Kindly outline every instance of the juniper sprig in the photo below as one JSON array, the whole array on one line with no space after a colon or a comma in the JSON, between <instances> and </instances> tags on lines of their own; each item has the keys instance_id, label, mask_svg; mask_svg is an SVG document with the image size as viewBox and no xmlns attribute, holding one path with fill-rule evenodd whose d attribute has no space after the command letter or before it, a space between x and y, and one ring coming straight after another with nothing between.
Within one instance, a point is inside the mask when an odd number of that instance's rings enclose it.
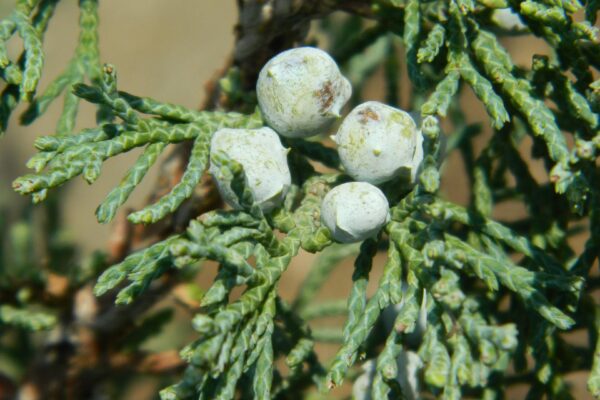
<instances>
[{"instance_id":1,"label":"juniper sprig","mask_svg":"<svg viewBox=\"0 0 600 400\"><path fill-rule=\"evenodd\" d=\"M154 224L179 211L210 173L231 207L186 214L187 230L164 229L153 241L113 258L110 266L98 261L77 273L40 269L29 254L34 238L30 227L17 224L9 232L0 224L0 277L25 289L17 290L0 280L0 327L25 330L74 329L82 325L66 317L65 304L76 304L74 294L90 283L103 311L88 326L99 336L112 328L110 316L120 321L102 350L134 362L147 355L139 346L149 329L167 322L166 315L141 315L163 294L193 283L200 270L211 269L215 277L206 290L185 303L195 340L179 349L177 373L160 393L161 399L312 398L350 382L355 399L421 398L501 398L510 394L514 384L526 384L529 398L572 398L569 373L589 370L588 390L600 399L600 349L596 266L600 241L600 184L597 158L600 146L600 94L597 28L598 1L443 0L438 1L394 0L240 2L240 27L234 62L214 89L212 106L201 111L119 91L115 66L99 64L97 0L80 0L80 37L73 60L41 94L36 93L43 65L43 36L58 0L18 0L13 12L0 23L0 78L7 82L0 98L0 123L4 132L10 114L22 100L30 103L20 122L32 123L62 94L65 104L55 134L36 138L36 153L27 164L34 172L15 179L13 189L37 202L53 202L53 191L79 176L93 185L107 160L137 148L142 152L96 210L98 222L110 223L169 145L188 144L179 182L151 204L128 214L126 226ZM266 208L255 196L258 188L272 182L274 174L248 179L256 169L210 143L220 129L233 129L233 136L268 126L269 133L289 149L265 149L287 154L286 179ZM445 160L456 152L464 161L470 200L464 205L445 199ZM292 301L282 294L279 283L300 251L319 254ZM550 55L533 55L531 65L516 65L503 37L535 35L552 50ZM316 299L338 265L353 257L354 265L346 274L352 286L342 299ZM82 100L97 106L97 125L73 133L78 104ZM473 125L460 99L468 86L487 113L487 119ZM315 40L330 53L304 47L268 59L304 41L309 21L323 17ZM45 286L56 273L69 282L59 301L31 290ZM498 220L495 210L508 201L523 204L527 215L515 220ZM328 133L349 96L352 110L334 139L338 150L319 134ZM328 197L356 184L350 180L369 181L360 197L331 201ZM386 105L366 98L368 83L380 71ZM15 33L23 39L23 54L16 62L7 56L6 43ZM532 159L543 160L545 181L532 175ZM320 344L336 345L332 360L322 360ZM344 324L322 327L318 319L345 316ZM586 331L588 340L574 344L564 333ZM268 157L254 157L257 168L275 168ZM582 251L572 243L576 232L586 235ZM0 349L20 350L25 347L0 340ZM519 151L526 140L534 144L531 156ZM64 259L49 245L52 266ZM135 357L123 356L122 348L134 348ZM366 198L375 192L378 202Z\"/></svg>"}]
</instances>

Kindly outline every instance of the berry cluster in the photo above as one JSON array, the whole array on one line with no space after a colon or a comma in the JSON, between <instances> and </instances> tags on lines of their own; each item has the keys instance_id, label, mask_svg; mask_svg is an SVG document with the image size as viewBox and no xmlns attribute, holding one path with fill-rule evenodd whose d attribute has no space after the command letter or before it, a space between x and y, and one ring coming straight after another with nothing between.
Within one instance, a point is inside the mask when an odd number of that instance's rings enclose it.
<instances>
[{"instance_id":1,"label":"berry cluster","mask_svg":"<svg viewBox=\"0 0 600 400\"><path fill-rule=\"evenodd\" d=\"M271 59L261 70L257 84L257 98L264 119L269 126L258 129L222 129L216 132L211 143L211 154L222 152L244 167L248 186L256 202L265 213L280 205L290 186L291 177L286 158L287 153L277 134L290 138L309 137L326 131L340 115L340 111L350 98L352 90L350 83L341 73L335 61L325 52L316 48L304 47L286 51ZM326 194L321 207L321 220L332 233L334 239L343 243L357 242L373 236L389 221L389 205L385 196L376 185L398 177L414 183L423 155L421 133L412 117L406 112L375 101L369 101L354 108L345 118L333 139L338 147L339 156L346 173L357 181L339 185ZM211 172L225 201L233 207L239 207L236 197L230 186L231 182L216 169L211 167Z\"/></svg>"}]
</instances>

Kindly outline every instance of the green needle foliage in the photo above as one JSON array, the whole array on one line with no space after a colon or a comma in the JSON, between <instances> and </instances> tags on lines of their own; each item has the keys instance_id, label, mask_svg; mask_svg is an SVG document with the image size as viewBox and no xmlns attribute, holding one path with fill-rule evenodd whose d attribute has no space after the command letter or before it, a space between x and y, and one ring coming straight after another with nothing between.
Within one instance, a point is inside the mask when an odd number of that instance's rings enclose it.
<instances>
[{"instance_id":1,"label":"green needle foliage","mask_svg":"<svg viewBox=\"0 0 600 400\"><path fill-rule=\"evenodd\" d=\"M64 135L71 133L76 120L79 98L68 89L72 85L83 81L86 77L94 83L100 84L101 68L98 44L98 0L79 0L80 14L80 32L78 44L73 57L63 72L50 83L43 93L37 93L38 83L42 73L44 58L42 43L45 32L59 0L19 0L13 12L6 18L0 22L0 76L7 83L1 95L0 132L4 134L11 114L22 99L30 103L20 120L24 124L30 124L46 111L50 104L66 91L63 110L57 125L57 132ZM16 32L22 38L24 51L17 61L11 61L6 52L6 43Z\"/></svg>"},{"instance_id":2,"label":"green needle foliage","mask_svg":"<svg viewBox=\"0 0 600 400\"><path fill-rule=\"evenodd\" d=\"M505 398L514 384L526 384L529 398L573 398L566 375L579 370L589 371L588 390L600 399L600 307L591 292L598 287L597 264L600 250L600 185L597 155L600 149L600 62L595 24L600 1L492 0L360 0L352 2L298 2L296 11L309 19L325 16L318 30L329 39L330 52L354 87L353 104L363 101L368 80L381 70L387 102L420 113L424 155L418 182L411 189L392 184L381 186L391 207L391 218L380 234L359 244L337 244L320 221L320 204L328 190L346 181L337 153L323 140L285 139L293 184L282 206L266 216L253 201L242 166L221 153L209 153L210 138L220 128L258 128L266 125L255 103L253 87L242 82L258 72L230 68L217 89L230 101L214 110L198 111L117 90L116 67L99 64L97 0L79 0L81 36L71 63L40 95L36 90L43 64L42 37L58 0L18 0L13 12L0 23L0 77L7 83L0 99L0 120L4 131L9 115L21 100L30 102L20 122L31 123L64 92L64 109L54 134L36 139L37 154L27 164L34 171L13 181L13 189L39 203L60 186L81 175L90 185L99 177L104 161L139 147L144 150L96 210L98 222L109 223L169 145L188 143L187 164L178 183L153 203L128 215L130 224L154 224L177 211L193 195L211 163L230 182L241 206L239 210L217 209L189 217L187 230L169 233L98 272L69 279L94 283L94 295L125 308L145 303L145 295L170 278L189 282L209 259L218 265L214 280L189 316L197 338L179 351L186 370L159 393L162 399L291 399L322 395L346 382L354 382L353 394L357 399L420 398ZM51 327L57 318L10 288L0 288L0 325L35 331ZM1 274L22 274L43 282L34 261L27 258L31 230L19 224L10 233L4 253L13 259L0 264ZM440 191L446 158L455 151L464 158L471 196L469 204L452 204ZM300 250L319 254L293 301L284 301L277 285ZM533 55L531 65L516 65L500 38L533 35L548 44L551 55ZM354 258L350 289L344 299L314 300L336 267L348 258ZM477 125L468 124L459 97L470 88L490 118ZM72 132L80 100L97 105L97 126ZM528 214L518 221L496 221L495 206L511 201L523 203ZM8 59L5 43L16 33L22 38L24 53L15 61ZM337 350L332 360L324 360L317 351L317 343L335 343ZM547 180L540 182L531 173L531 159L543 160ZM313 323L318 318L342 316L344 325L324 328ZM148 336L143 328L124 341L133 349ZM158 313L139 324L154 328L170 318ZM572 242L576 233L585 234L584 250L577 251ZM575 343L564 335L568 332L587 332L586 339ZM518 151L527 139L534 144L530 158ZM378 254L387 257L380 274L374 273ZM482 128L491 134L478 140L483 149L475 149L474 140ZM410 85L410 99L401 99L400 87ZM327 16L335 10L348 11L348 16ZM506 22L507 14L519 23Z\"/></svg>"}]
</instances>

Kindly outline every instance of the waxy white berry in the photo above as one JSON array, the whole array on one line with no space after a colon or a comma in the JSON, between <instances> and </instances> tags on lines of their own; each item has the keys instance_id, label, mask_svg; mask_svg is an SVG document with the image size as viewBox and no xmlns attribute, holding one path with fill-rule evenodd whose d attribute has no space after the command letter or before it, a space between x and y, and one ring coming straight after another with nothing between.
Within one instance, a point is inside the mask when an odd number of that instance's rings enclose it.
<instances>
[{"instance_id":1,"label":"waxy white berry","mask_svg":"<svg viewBox=\"0 0 600 400\"><path fill-rule=\"evenodd\" d=\"M283 147L279 138L275 131L267 127L258 129L231 129L227 128L221 129L215 133L211 141L210 153L223 152L231 159L241 164L244 170L248 187L252 193L255 201L265 213L280 205L291 184L291 176L287 161L288 150ZM226 203L235 208L239 208L236 196L230 185L232 183L222 176L219 169L211 163L209 170L216 182L221 195Z\"/></svg>"},{"instance_id":2,"label":"waxy white berry","mask_svg":"<svg viewBox=\"0 0 600 400\"><path fill-rule=\"evenodd\" d=\"M492 21L502 28L509 30L523 31L527 29L527 27L521 20L519 14L514 12L512 9L508 8L494 10L491 17Z\"/></svg>"},{"instance_id":3,"label":"waxy white berry","mask_svg":"<svg viewBox=\"0 0 600 400\"><path fill-rule=\"evenodd\" d=\"M340 111L350 97L352 90L350 82L342 76L336 63L327 53L316 48L303 47L285 51L271 59L261 70L256 87L259 106L266 122L281 135L287 137L306 137L321 133L330 127L333 122L340 116Z\"/></svg>"},{"instance_id":4,"label":"waxy white berry","mask_svg":"<svg viewBox=\"0 0 600 400\"><path fill-rule=\"evenodd\" d=\"M347 173L357 180L377 184L387 181L397 176L405 175L407 180L414 180L418 166L413 165L413 160L418 161L419 155L416 148L422 144L417 127L412 117L406 112L375 101L369 101L354 108L343 121L337 133L333 138L337 144L341 161ZM422 160L422 148L420 157Z\"/></svg>"},{"instance_id":5,"label":"waxy white berry","mask_svg":"<svg viewBox=\"0 0 600 400\"><path fill-rule=\"evenodd\" d=\"M332 233L333 238L337 241L344 243L359 242L377 234L380 230L390 219L389 206L387 199L380 189L368 183L362 182L351 182L337 186L327 193L323 200L321 207L321 219L323 223Z\"/></svg>"}]
</instances>

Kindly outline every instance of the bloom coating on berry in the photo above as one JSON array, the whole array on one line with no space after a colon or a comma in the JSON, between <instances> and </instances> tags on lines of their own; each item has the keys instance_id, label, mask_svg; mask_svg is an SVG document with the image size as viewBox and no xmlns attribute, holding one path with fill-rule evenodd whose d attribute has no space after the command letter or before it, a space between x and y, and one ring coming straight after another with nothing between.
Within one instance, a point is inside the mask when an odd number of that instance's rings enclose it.
<instances>
[{"instance_id":1,"label":"bloom coating on berry","mask_svg":"<svg viewBox=\"0 0 600 400\"><path fill-rule=\"evenodd\" d=\"M211 141L210 153L219 151L223 152L231 159L242 165L246 178L246 182L256 202L265 213L280 205L291 184L291 176L287 161L288 150L283 147L279 138L275 131L267 127L258 129L231 129L227 128L221 129L215 133ZM237 198L228 181L212 163L208 170L215 179L218 188L225 202L235 208L240 208Z\"/></svg>"},{"instance_id":2,"label":"bloom coating on berry","mask_svg":"<svg viewBox=\"0 0 600 400\"><path fill-rule=\"evenodd\" d=\"M506 8L493 10L492 17L491 16L492 21L502 28L510 30L522 31L527 29L527 27L521 20L519 14L514 12L511 8Z\"/></svg>"},{"instance_id":3,"label":"bloom coating on berry","mask_svg":"<svg viewBox=\"0 0 600 400\"><path fill-rule=\"evenodd\" d=\"M350 82L342 76L336 63L327 53L316 48L304 47L285 51L272 58L261 70L256 87L259 106L266 122L281 135L287 137L307 137L320 133L329 128L338 117L341 109L350 98L352 90Z\"/></svg>"},{"instance_id":4,"label":"bloom coating on berry","mask_svg":"<svg viewBox=\"0 0 600 400\"><path fill-rule=\"evenodd\" d=\"M389 204L386 197L377 187L365 182L351 182L337 186L327 193L323 200L321 207L321 219L323 223L332 233L334 239L343 243L359 242L377 234L382 227L389 221Z\"/></svg>"},{"instance_id":5,"label":"bloom coating on berry","mask_svg":"<svg viewBox=\"0 0 600 400\"><path fill-rule=\"evenodd\" d=\"M338 146L339 155L346 172L356 180L377 184L387 181L399 175L406 175L407 180L411 180L416 174L413 162L419 141L419 133L415 122L408 113L379 102L369 101L354 108L344 120L339 129L337 135L333 137Z\"/></svg>"}]
</instances>

